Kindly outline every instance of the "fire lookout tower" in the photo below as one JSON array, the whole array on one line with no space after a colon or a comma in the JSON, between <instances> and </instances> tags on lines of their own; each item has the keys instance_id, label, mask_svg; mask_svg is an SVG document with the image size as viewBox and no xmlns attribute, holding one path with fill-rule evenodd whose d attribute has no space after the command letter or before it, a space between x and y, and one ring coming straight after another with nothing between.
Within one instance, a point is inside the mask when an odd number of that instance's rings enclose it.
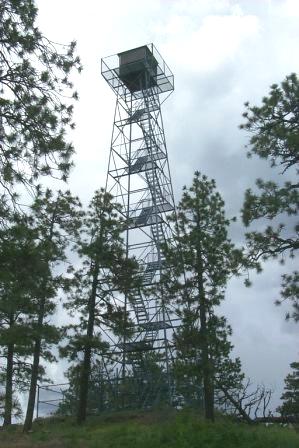
<instances>
[{"instance_id":1,"label":"fire lookout tower","mask_svg":"<svg viewBox=\"0 0 299 448\"><path fill-rule=\"evenodd\" d=\"M172 230L167 220L167 215L174 211L174 202L161 109L161 105L174 89L173 74L152 43L102 59L101 70L103 76L116 95L116 102L106 185L106 191L112 194L115 200L123 206L123 214L127 224L125 239L127 256L135 256L139 262L143 288L134 290L129 299L125 298L121 304L134 322L134 336L118 338L112 348L111 356L119 365L120 376L124 379L130 378L142 385L139 389L139 403L145 406L150 405L158 395L165 394L171 402L172 396L171 366L172 362L172 338L175 320L171 305L163 298L163 294L150 294L153 285L160 285L165 264L161 248L163 243L172 241ZM155 377L153 372L155 366Z\"/></svg>"}]
</instances>

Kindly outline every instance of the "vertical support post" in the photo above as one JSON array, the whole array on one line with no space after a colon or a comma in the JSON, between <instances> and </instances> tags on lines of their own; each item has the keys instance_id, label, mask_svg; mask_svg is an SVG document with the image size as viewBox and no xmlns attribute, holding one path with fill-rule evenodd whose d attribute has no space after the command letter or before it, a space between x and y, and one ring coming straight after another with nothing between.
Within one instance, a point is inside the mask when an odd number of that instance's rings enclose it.
<instances>
[{"instance_id":1,"label":"vertical support post","mask_svg":"<svg viewBox=\"0 0 299 448\"><path fill-rule=\"evenodd\" d=\"M127 314L128 298L126 292L124 299L124 324L123 347L122 371L123 382L125 381L126 361L126 340L125 327L127 318ZM126 220L127 224L126 233L126 238L125 242L126 246L126 257L128 260L129 254L130 239L129 230L129 221L130 215L129 217L130 205L130 194L127 195L126 214ZM128 163L129 171L131 166L132 144L132 124L130 123L129 135L129 139L128 146L129 144L128 157ZM130 174L127 178L127 191L130 192L131 188L131 178ZM129 109L132 115L132 96L131 94L130 103L130 107Z\"/></svg>"}]
</instances>

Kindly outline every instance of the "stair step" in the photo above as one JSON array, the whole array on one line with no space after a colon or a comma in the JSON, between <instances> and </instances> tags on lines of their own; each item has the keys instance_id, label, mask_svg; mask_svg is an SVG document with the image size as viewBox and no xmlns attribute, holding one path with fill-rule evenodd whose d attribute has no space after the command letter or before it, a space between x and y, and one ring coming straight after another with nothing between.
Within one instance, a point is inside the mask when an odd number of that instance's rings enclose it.
<instances>
[{"instance_id":1,"label":"stair step","mask_svg":"<svg viewBox=\"0 0 299 448\"><path fill-rule=\"evenodd\" d=\"M162 263L160 263L162 262L158 260L156 261L148 262L146 266L146 272L150 272L155 271L160 268Z\"/></svg>"},{"instance_id":2,"label":"stair step","mask_svg":"<svg viewBox=\"0 0 299 448\"><path fill-rule=\"evenodd\" d=\"M141 212L135 219L135 224L137 225L146 224L147 221L152 213L153 209L153 207L144 207Z\"/></svg>"},{"instance_id":3,"label":"stair step","mask_svg":"<svg viewBox=\"0 0 299 448\"><path fill-rule=\"evenodd\" d=\"M138 121L142 116L143 115L146 113L146 109L140 109L136 110L127 120L127 124L128 123L135 121Z\"/></svg>"},{"instance_id":4,"label":"stair step","mask_svg":"<svg viewBox=\"0 0 299 448\"><path fill-rule=\"evenodd\" d=\"M140 324L141 327L145 329L143 330L149 331L147 330L157 331L162 329L166 329L171 328L171 324L167 322L163 321L159 321L153 322L149 321L151 322L148 322Z\"/></svg>"}]
</instances>

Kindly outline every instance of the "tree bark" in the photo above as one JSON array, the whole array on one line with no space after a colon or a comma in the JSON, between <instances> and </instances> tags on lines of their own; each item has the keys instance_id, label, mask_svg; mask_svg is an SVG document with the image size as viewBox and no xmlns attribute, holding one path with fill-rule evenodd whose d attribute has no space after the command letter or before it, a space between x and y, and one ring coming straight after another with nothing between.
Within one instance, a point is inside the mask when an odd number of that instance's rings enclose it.
<instances>
[{"instance_id":1,"label":"tree bark","mask_svg":"<svg viewBox=\"0 0 299 448\"><path fill-rule=\"evenodd\" d=\"M5 401L3 426L7 426L11 425L12 416L13 398L13 362L14 348L14 344L8 344L7 349L7 357L6 378Z\"/></svg>"},{"instance_id":2,"label":"tree bark","mask_svg":"<svg viewBox=\"0 0 299 448\"><path fill-rule=\"evenodd\" d=\"M41 330L42 332L47 297L43 295L40 299L40 303L38 315L37 326L37 335L34 339L34 343L33 362L32 366L30 386L29 395L26 414L25 420L23 428L23 432L31 431L32 425L33 417L36 398L36 393L38 378L39 365L40 361L41 349ZM52 214L51 219L49 231L49 235L47 239L48 243L51 243L53 239L54 227L57 210L57 201L54 210ZM46 288L48 281L47 277L45 277L41 289L42 292L46 290ZM49 263L50 260L46 258L46 263Z\"/></svg>"},{"instance_id":3,"label":"tree bark","mask_svg":"<svg viewBox=\"0 0 299 448\"><path fill-rule=\"evenodd\" d=\"M202 341L202 355L203 377L204 398L205 418L208 420L214 421L214 397L213 374L209 357L209 351L207 329L207 309L203 275L204 269L203 265L200 235L201 231L200 224L200 218L197 214L196 218L197 230L196 259L197 263L197 284L199 296L200 329Z\"/></svg>"},{"instance_id":4,"label":"tree bark","mask_svg":"<svg viewBox=\"0 0 299 448\"><path fill-rule=\"evenodd\" d=\"M41 339L39 336L35 338L34 345L33 361L32 368L30 386L28 402L27 407L26 416L23 429L23 432L27 432L32 429L32 424L35 404L36 398L36 391L38 379L39 364L40 360L41 343ZM42 329L44 314L45 303L45 299L43 299L40 308L39 317L38 315L37 334Z\"/></svg>"},{"instance_id":5,"label":"tree bark","mask_svg":"<svg viewBox=\"0 0 299 448\"><path fill-rule=\"evenodd\" d=\"M88 309L88 317L87 334L86 332L87 339L87 343L84 350L84 357L81 370L79 390L79 398L77 418L77 423L82 424L86 420L87 412L87 406L89 383L90 372L91 366L91 349L90 340L93 336L94 328L95 313L96 295L98 282L99 268L99 263L96 263L93 274L93 279L91 293L89 298Z\"/></svg>"},{"instance_id":6,"label":"tree bark","mask_svg":"<svg viewBox=\"0 0 299 448\"><path fill-rule=\"evenodd\" d=\"M200 322L201 326L202 348L202 355L203 375L204 397L205 418L209 420L214 421L214 390L212 376L212 370L210 365L209 354L208 342L207 337L207 327L206 314L207 314L204 291L201 291L200 298Z\"/></svg>"}]
</instances>

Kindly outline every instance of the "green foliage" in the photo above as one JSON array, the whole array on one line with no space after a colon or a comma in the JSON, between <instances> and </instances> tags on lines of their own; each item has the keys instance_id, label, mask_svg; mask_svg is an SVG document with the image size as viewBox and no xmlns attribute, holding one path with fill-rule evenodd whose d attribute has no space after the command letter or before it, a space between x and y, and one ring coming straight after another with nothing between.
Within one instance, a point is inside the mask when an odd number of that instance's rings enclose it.
<instances>
[{"instance_id":1,"label":"green foliage","mask_svg":"<svg viewBox=\"0 0 299 448\"><path fill-rule=\"evenodd\" d=\"M57 297L59 292L68 282L64 275L59 273L58 266L67 261L66 251L73 239L79 232L81 216L80 205L78 198L72 196L69 191L64 192L60 191L54 194L49 188L45 192L39 191L31 209L31 213L28 219L31 227L35 233L40 257L40 262L44 267L44 272L39 281L39 286L32 299L34 306L34 314L30 324L30 328L32 339L32 364L29 395L24 430L29 431L31 429L37 384L41 370L40 359L43 358L51 362L56 360L51 350L51 346L58 343L62 335L60 329L47 320L52 316L56 309Z\"/></svg>"},{"instance_id":2,"label":"green foliage","mask_svg":"<svg viewBox=\"0 0 299 448\"><path fill-rule=\"evenodd\" d=\"M178 303L179 307L178 312L182 320L182 325L175 337L175 344L177 351L176 372L179 383L185 388L184 378L188 377L190 382L194 387L194 392L198 394L199 385L203 384L206 409L209 401L211 407L217 381L221 381L223 385L233 387L229 380L229 376L234 370L234 388L239 386L243 377L240 371L240 360L229 360L229 354L232 348L228 338L231 333L231 329L227 324L225 318L215 316L215 308L224 298L226 284L231 275L238 275L241 266L247 266L247 261L243 256L242 250L236 249L228 237L228 230L230 222L225 216L224 203L220 195L216 190L215 180L209 180L196 171L191 188L184 188L182 198L177 209L177 215L172 218L176 226L176 248L170 247L166 248L166 254L169 265L173 267L177 279L172 289L179 296ZM229 374L224 380L225 372ZM176 256L179 250L180 257ZM189 392L193 393L189 386Z\"/></svg>"},{"instance_id":3,"label":"green foliage","mask_svg":"<svg viewBox=\"0 0 299 448\"><path fill-rule=\"evenodd\" d=\"M244 225L248 226L256 219L283 221L272 225L266 225L263 231L251 231L246 234L247 242L250 249L249 255L254 261L280 258L281 263L284 263L284 258L286 254L293 258L299 248L298 227L291 218L298 214L299 196L299 185L295 177L298 173L299 151L299 130L298 126L299 120L298 106L299 96L299 80L295 74L290 74L279 86L275 84L270 89L269 95L263 98L261 107L245 105L247 110L243 115L246 121L241 127L253 134L249 141L250 147L249 156L254 154L269 161L272 167L278 166L282 167L281 175L285 176L289 173L290 178L281 185L272 181L259 179L255 182L260 193L254 193L250 188L246 192L242 212ZM294 271L293 275L283 275L282 299L289 299L295 308L293 314L288 313L287 317L291 317L298 321L298 305L299 301L298 288L298 273ZM281 303L278 299L277 304Z\"/></svg>"},{"instance_id":4,"label":"green foliage","mask_svg":"<svg viewBox=\"0 0 299 448\"><path fill-rule=\"evenodd\" d=\"M240 267L247 263L243 256L242 250L236 249L228 237L229 220L225 218L224 203L220 195L216 190L216 184L214 180L208 180L206 176L196 172L194 177L192 186L188 189L184 187L182 198L177 208L177 217L172 217L175 222L177 218L176 231L176 241L182 256L172 265L178 276L186 273L187 299L198 303L199 296L198 291L198 272L200 267L205 294L210 299L207 303L208 310L219 304L224 297L225 286L230 276L239 274ZM177 255L170 251L167 255L170 260Z\"/></svg>"},{"instance_id":5,"label":"green foliage","mask_svg":"<svg viewBox=\"0 0 299 448\"><path fill-rule=\"evenodd\" d=\"M258 107L245 103L246 109L243 116L247 121L239 127L253 133L250 142L249 156L255 154L262 158L269 160L272 166L282 165L285 171L299 162L298 145L299 147L299 132L298 128L299 114L298 109L299 87L299 81L297 75L294 73L286 77L280 86L276 84L272 85L268 96L262 99L262 106Z\"/></svg>"},{"instance_id":6,"label":"green foliage","mask_svg":"<svg viewBox=\"0 0 299 448\"><path fill-rule=\"evenodd\" d=\"M56 305L55 301L59 288L64 285L62 275L54 273L54 268L65 259L65 252L68 242L68 233L76 227L75 214L71 212L72 207L78 206L77 199L71 197L69 192L58 192L57 197L48 189L45 193L39 192L31 208L31 214L11 214L4 227L0 231L0 342L1 354L7 361L5 378L6 386L6 392L12 393L12 379L14 384L14 390L28 388L29 375L32 375L31 356L35 351L37 340L39 345L38 356L51 362L56 361L50 348L60 340L61 332L57 327L44 319L50 317L55 311ZM44 375L44 370L37 361L36 366L36 379Z\"/></svg>"},{"instance_id":7,"label":"green foliage","mask_svg":"<svg viewBox=\"0 0 299 448\"><path fill-rule=\"evenodd\" d=\"M81 70L80 60L75 53L76 43L72 42L68 45L58 45L53 43L40 32L36 25L37 9L33 0L2 0L0 7L1 28L0 35L0 109L1 113L0 130L0 143L1 147L0 166L0 183L3 188L3 192L16 199L13 186L20 182L30 187L39 176L50 175L59 176L65 179L72 164L71 157L74 151L72 145L66 141L65 132L68 127L75 127L72 121L73 101L77 95L69 78L73 70Z\"/></svg>"},{"instance_id":8,"label":"green foliage","mask_svg":"<svg viewBox=\"0 0 299 448\"><path fill-rule=\"evenodd\" d=\"M19 400L15 395L12 399L12 415L16 420L20 420L23 416L23 413L21 404ZM5 393L0 393L0 418L3 419L5 415Z\"/></svg>"},{"instance_id":9,"label":"green foliage","mask_svg":"<svg viewBox=\"0 0 299 448\"><path fill-rule=\"evenodd\" d=\"M31 366L26 362L32 353L34 333L32 323L36 314L35 298L39 291L42 277L47 274L47 267L41 257L36 233L30 226L25 216L14 214L7 223L8 226L0 230L0 352L6 363L0 377L5 387L4 424L10 424L14 403L13 395L14 391L27 389Z\"/></svg>"},{"instance_id":10,"label":"green foliage","mask_svg":"<svg viewBox=\"0 0 299 448\"><path fill-rule=\"evenodd\" d=\"M120 206L114 203L110 194L102 190L96 192L84 217L81 232L76 241L75 248L81 259L81 265L76 269L70 268L69 272L72 285L68 292L67 302L65 306L73 316L75 312L78 322L67 327L68 341L60 350L61 355L80 365L78 417L79 422L83 421L86 417L88 394L92 364L102 357L110 346L103 338L104 333L111 332L118 336L131 335L132 325L124 311L124 307L118 305L115 296L125 294L130 298L130 291L136 277L135 287L138 283L138 266L134 260L127 258L121 234L125 228L120 213Z\"/></svg>"},{"instance_id":11,"label":"green foliage","mask_svg":"<svg viewBox=\"0 0 299 448\"><path fill-rule=\"evenodd\" d=\"M64 306L69 310L71 316L79 316L79 323L67 327L69 334L69 343L61 349L62 356L68 356L70 360L76 360L87 346L92 347L97 354L107 349L107 342L102 342L100 328L104 327L109 328L117 334L130 331L130 322L127 321L122 309L115 305L114 295L118 293L129 293L130 287L130 280L137 269L137 264L132 260L127 260L121 235L124 229L124 224L119 213L119 205L113 203L111 195L102 190L95 193L84 219L80 234L78 236L74 249L79 254L82 264L76 269L69 267L71 286L67 294L67 300ZM94 314L93 328L98 330L89 336L87 332L90 314Z\"/></svg>"},{"instance_id":12,"label":"green foliage","mask_svg":"<svg viewBox=\"0 0 299 448\"><path fill-rule=\"evenodd\" d=\"M100 359L92 362L90 373L87 406L87 414L92 415L94 414L99 415L105 409L105 405L107 405L107 399L109 402L110 408L113 408L114 391L111 391L111 384L108 383L103 375L104 368ZM69 382L69 387L65 392L62 400L59 404L55 415L68 416L76 416L78 409L78 404L80 385L81 364L77 364L70 367L66 373L66 376Z\"/></svg>"},{"instance_id":13,"label":"green foliage","mask_svg":"<svg viewBox=\"0 0 299 448\"><path fill-rule=\"evenodd\" d=\"M161 372L161 368L157 363L157 354L148 353L146 354L140 354L142 357L141 365L145 362L147 371L146 377L140 377L126 376L124 379L120 374L117 378L114 371L109 365L106 358L102 359L94 356L91 361L88 392L86 413L89 415L101 415L105 412L129 409L140 409L145 403L152 404L152 397L156 398L159 393L159 405L169 400L168 387L166 375ZM81 366L79 363L70 367L66 374L69 384L69 388L65 391L63 399L59 404L56 415L65 416L76 416L78 409L78 403L80 394ZM109 379L108 373L111 375Z\"/></svg>"},{"instance_id":14,"label":"green foliage","mask_svg":"<svg viewBox=\"0 0 299 448\"><path fill-rule=\"evenodd\" d=\"M35 290L31 292L31 302L33 307L33 315L30 325L32 342L37 339L41 341L41 351L40 355L49 361L54 361L55 358L49 349L52 344L57 344L61 337L61 331L54 325L44 320L55 313L58 293L68 285L68 280L65 275L61 274L57 268L67 261L66 252L72 242L73 238L79 233L81 214L81 205L77 197L73 197L69 191L62 192L60 190L56 193L48 189L45 192L39 191L31 207L31 213L28 218L30 228L35 234L35 240L39 256L38 263L41 268L43 265L43 272L37 273L32 278L36 286Z\"/></svg>"},{"instance_id":15,"label":"green foliage","mask_svg":"<svg viewBox=\"0 0 299 448\"><path fill-rule=\"evenodd\" d=\"M284 392L281 397L281 400L283 400L283 404L277 409L281 414L282 416L287 417L294 417L299 419L299 362L294 362L290 364L290 365L293 370L293 372L287 375L285 379L285 383Z\"/></svg>"},{"instance_id":16,"label":"green foliage","mask_svg":"<svg viewBox=\"0 0 299 448\"><path fill-rule=\"evenodd\" d=\"M215 393L215 403L222 408L227 404L227 400L223 396L222 389L228 390L231 394L235 394L243 387L242 383L244 376L241 370L241 363L239 358L231 359L230 354L233 348L229 338L232 332L231 328L227 323L225 318L216 316L211 314L207 322L207 337L209 356L211 363L211 371L210 373L213 378ZM177 352L177 358L174 363L174 369L177 391L183 395L185 404L200 406L202 402L202 395L203 373L202 352L203 342L202 333L198 324L191 324L185 320L182 327L177 333L175 337L175 344ZM231 409L231 405L226 407Z\"/></svg>"},{"instance_id":17,"label":"green foliage","mask_svg":"<svg viewBox=\"0 0 299 448\"><path fill-rule=\"evenodd\" d=\"M299 321L299 271L295 271L291 274L286 274L282 275L282 283L281 296L282 300L288 300L292 301L293 305L293 310L292 314L288 313L287 312L286 319L292 318L296 321ZM282 303L279 300L277 304Z\"/></svg>"}]
</instances>

